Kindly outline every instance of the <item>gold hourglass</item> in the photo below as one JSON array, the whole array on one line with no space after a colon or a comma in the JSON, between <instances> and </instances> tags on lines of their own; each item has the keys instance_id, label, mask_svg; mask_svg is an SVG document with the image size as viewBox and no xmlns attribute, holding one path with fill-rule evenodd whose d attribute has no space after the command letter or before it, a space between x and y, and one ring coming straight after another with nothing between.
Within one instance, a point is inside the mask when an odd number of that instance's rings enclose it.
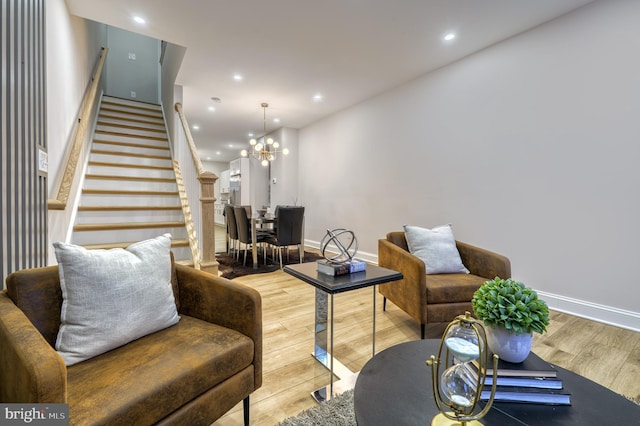
<instances>
[{"instance_id":1,"label":"gold hourglass","mask_svg":"<svg viewBox=\"0 0 640 426\"><path fill-rule=\"evenodd\" d=\"M480 322L473 318L467 312L449 323L443 334L437 356L433 355L425 362L431 367L433 391L435 402L440 413L433 418L431 426L477 426L483 424L478 420L486 415L492 404L495 392L496 376L498 359L498 355L493 355L493 377L491 394L486 404L480 411L477 408L484 385L489 358L484 327Z\"/></svg>"}]
</instances>

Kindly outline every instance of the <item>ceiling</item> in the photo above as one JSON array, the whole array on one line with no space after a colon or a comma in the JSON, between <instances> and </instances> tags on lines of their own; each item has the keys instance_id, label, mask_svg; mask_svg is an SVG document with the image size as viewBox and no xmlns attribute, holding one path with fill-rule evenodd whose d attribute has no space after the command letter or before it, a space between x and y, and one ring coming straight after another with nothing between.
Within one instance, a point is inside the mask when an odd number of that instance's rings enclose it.
<instances>
[{"instance_id":1,"label":"ceiling","mask_svg":"<svg viewBox=\"0 0 640 426\"><path fill-rule=\"evenodd\" d=\"M249 132L262 136L263 120L262 102L268 102L267 132L283 127L300 128L507 38L532 28L593 1L587 0L217 0L65 0L71 14L184 46L187 50L176 83L183 86L183 109L191 126L200 126L191 132L203 160L226 161L237 158L241 149L248 147ZM444 41L443 36L451 31L457 35L452 41ZM134 23L133 16L145 18L145 24ZM322 101L314 100L314 95L322 95ZM235 74L243 76L241 81L234 80ZM219 103L212 101L212 97L221 98Z\"/></svg>"}]
</instances>

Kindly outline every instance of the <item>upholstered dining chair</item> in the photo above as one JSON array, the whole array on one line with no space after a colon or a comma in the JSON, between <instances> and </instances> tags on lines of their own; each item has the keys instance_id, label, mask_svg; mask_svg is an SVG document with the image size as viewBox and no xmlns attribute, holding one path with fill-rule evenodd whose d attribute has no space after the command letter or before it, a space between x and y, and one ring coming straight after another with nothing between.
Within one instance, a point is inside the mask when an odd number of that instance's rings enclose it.
<instances>
[{"instance_id":1,"label":"upholstered dining chair","mask_svg":"<svg viewBox=\"0 0 640 426\"><path fill-rule=\"evenodd\" d=\"M302 206L278 206L277 211L277 216L274 223L275 233L267 237L266 242L278 248L280 266L282 269L282 247L288 247L294 245L298 245L300 262L301 264L304 258L303 241L303 234L304 214L305 208Z\"/></svg>"},{"instance_id":2,"label":"upholstered dining chair","mask_svg":"<svg viewBox=\"0 0 640 426\"><path fill-rule=\"evenodd\" d=\"M239 247L235 247L238 242L238 230L235 217L234 206L227 204L224 209L227 226L228 249L227 252L235 257L239 257Z\"/></svg>"},{"instance_id":3,"label":"upholstered dining chair","mask_svg":"<svg viewBox=\"0 0 640 426\"><path fill-rule=\"evenodd\" d=\"M245 265L248 248L252 243L252 227L245 206L236 206L234 209L235 219L238 232L238 238L239 242L244 244L244 254L243 265ZM265 242L268 235L265 233L258 231L256 233L256 244ZM266 264L266 250L264 250L264 260ZM252 250L257 250L257 247L251 247Z\"/></svg>"}]
</instances>

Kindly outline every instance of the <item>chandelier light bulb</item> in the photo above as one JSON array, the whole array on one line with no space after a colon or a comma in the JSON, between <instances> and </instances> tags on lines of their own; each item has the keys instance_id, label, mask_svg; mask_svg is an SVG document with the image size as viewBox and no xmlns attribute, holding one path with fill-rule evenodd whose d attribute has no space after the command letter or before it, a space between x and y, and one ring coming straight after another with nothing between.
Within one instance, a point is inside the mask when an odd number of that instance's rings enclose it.
<instances>
[{"instance_id":1,"label":"chandelier light bulb","mask_svg":"<svg viewBox=\"0 0 640 426\"><path fill-rule=\"evenodd\" d=\"M263 134L259 139L255 138L253 133L249 134L250 139L249 143L251 147L249 150L243 150L239 153L244 157L252 157L261 162L263 166L269 165L271 161L275 161L277 157L277 153L279 152L280 144L271 137L267 137L267 128L266 109L269 105L266 103L262 103L261 106L263 109ZM282 151L285 156L290 152L287 148Z\"/></svg>"}]
</instances>

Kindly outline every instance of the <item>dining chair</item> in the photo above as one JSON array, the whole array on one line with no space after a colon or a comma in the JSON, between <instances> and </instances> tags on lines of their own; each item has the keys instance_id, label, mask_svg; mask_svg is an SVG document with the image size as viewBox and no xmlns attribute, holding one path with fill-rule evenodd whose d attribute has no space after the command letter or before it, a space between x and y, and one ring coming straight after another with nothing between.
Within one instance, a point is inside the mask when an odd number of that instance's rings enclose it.
<instances>
[{"instance_id":1,"label":"dining chair","mask_svg":"<svg viewBox=\"0 0 640 426\"><path fill-rule=\"evenodd\" d=\"M239 242L244 244L244 254L243 265L246 265L246 259L248 247L252 244L252 227L247 213L247 209L243 206L236 206L234 209L235 218L238 232L238 238ZM267 234L256 230L256 244L265 242L267 238ZM266 264L266 250L264 250L264 260ZM257 250L257 247L251 247L252 250Z\"/></svg>"},{"instance_id":2,"label":"dining chair","mask_svg":"<svg viewBox=\"0 0 640 426\"><path fill-rule=\"evenodd\" d=\"M266 242L278 248L280 266L282 269L282 247L287 247L294 245L298 245L300 264L304 260L303 237L304 212L305 208L302 206L279 206L275 220L275 234L270 235L266 238Z\"/></svg>"},{"instance_id":3,"label":"dining chair","mask_svg":"<svg viewBox=\"0 0 640 426\"><path fill-rule=\"evenodd\" d=\"M227 230L228 248L227 252L234 257L239 257L239 247L236 248L236 244L238 244L238 231L235 217L234 206L227 204L224 209L227 226Z\"/></svg>"}]
</instances>

